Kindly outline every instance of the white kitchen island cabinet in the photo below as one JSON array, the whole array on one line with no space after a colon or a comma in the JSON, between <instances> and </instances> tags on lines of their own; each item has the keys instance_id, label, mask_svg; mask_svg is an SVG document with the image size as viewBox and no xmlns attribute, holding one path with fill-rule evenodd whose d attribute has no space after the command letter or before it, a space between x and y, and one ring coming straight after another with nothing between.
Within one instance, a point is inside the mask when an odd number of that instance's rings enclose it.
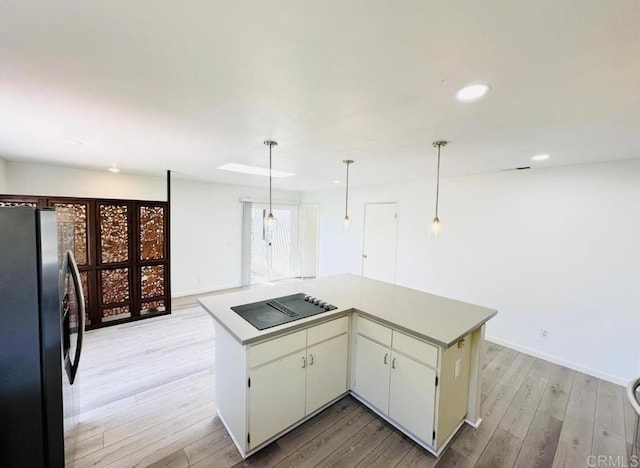
<instances>
[{"instance_id":1,"label":"white kitchen island cabinet","mask_svg":"<svg viewBox=\"0 0 640 468\"><path fill-rule=\"evenodd\" d=\"M344 394L347 390L348 348L348 335L345 333L320 343L310 346L307 350L306 397L306 415L311 414L327 403Z\"/></svg>"},{"instance_id":2,"label":"white kitchen island cabinet","mask_svg":"<svg viewBox=\"0 0 640 468\"><path fill-rule=\"evenodd\" d=\"M354 391L373 406L377 410L384 415L388 415L390 370L390 353L389 349L380 344L373 341L366 337L360 335L356 338L357 342L356 347L355 382Z\"/></svg>"},{"instance_id":3,"label":"white kitchen island cabinet","mask_svg":"<svg viewBox=\"0 0 640 468\"><path fill-rule=\"evenodd\" d=\"M234 441L243 455L250 453L277 435L302 421L347 392L348 348L349 317L343 316L298 331L244 346L235 343L227 331L216 323L216 356L222 357L217 359L216 388L216 400L220 415Z\"/></svg>"},{"instance_id":4,"label":"white kitchen island cabinet","mask_svg":"<svg viewBox=\"0 0 640 468\"><path fill-rule=\"evenodd\" d=\"M436 455L441 453L464 422L476 427L481 422L479 417L482 350L485 323L497 313L493 310L353 275L340 275L199 299L201 303L214 319L216 335L216 402L220 417L242 456L246 458L313 416L349 392L422 446ZM337 309L259 331L234 312L231 307L301 292L318 297L337 306Z\"/></svg>"},{"instance_id":5,"label":"white kitchen island cabinet","mask_svg":"<svg viewBox=\"0 0 640 468\"><path fill-rule=\"evenodd\" d=\"M305 350L301 350L250 370L250 385L248 396L249 433L252 437L247 440L251 446L257 446L279 432L290 426L305 416L305 399L306 377L304 362L306 355Z\"/></svg>"}]
</instances>

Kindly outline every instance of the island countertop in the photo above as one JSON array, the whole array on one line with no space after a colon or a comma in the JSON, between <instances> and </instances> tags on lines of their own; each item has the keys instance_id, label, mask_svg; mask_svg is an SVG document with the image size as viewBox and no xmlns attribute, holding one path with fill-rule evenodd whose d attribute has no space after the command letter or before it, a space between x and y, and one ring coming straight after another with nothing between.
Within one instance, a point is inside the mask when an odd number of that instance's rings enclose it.
<instances>
[{"instance_id":1,"label":"island countertop","mask_svg":"<svg viewBox=\"0 0 640 468\"><path fill-rule=\"evenodd\" d=\"M243 345L301 328L354 311L438 345L447 348L483 324L497 314L495 310L436 295L351 274L344 274L314 279L261 287L215 296L201 298L197 301L234 337ZM233 311L231 307L270 299L297 293L305 293L335 305L337 309L263 330L258 330Z\"/></svg>"}]
</instances>

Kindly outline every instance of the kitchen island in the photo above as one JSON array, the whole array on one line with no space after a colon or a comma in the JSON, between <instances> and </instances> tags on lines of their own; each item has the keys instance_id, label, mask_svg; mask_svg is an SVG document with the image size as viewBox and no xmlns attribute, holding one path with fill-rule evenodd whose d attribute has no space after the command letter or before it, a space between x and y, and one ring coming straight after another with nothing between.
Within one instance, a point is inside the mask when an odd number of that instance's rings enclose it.
<instances>
[{"instance_id":1,"label":"kitchen island","mask_svg":"<svg viewBox=\"0 0 640 468\"><path fill-rule=\"evenodd\" d=\"M494 310L350 274L346 274L247 290L200 299L200 303L214 318L216 337L216 401L219 415L242 456L247 457L313 416L349 393L437 457L465 422L475 427L481 422L479 415L481 374L485 323L496 314ZM299 293L336 307L308 317L260 330L239 315L232 307L271 299Z\"/></svg>"}]
</instances>

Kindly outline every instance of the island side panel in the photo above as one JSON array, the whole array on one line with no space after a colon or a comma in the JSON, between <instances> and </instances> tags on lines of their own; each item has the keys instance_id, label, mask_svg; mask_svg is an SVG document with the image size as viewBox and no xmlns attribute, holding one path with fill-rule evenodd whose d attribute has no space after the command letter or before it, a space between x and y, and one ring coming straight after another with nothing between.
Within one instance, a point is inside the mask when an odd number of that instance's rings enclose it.
<instances>
[{"instance_id":1,"label":"island side panel","mask_svg":"<svg viewBox=\"0 0 640 468\"><path fill-rule=\"evenodd\" d=\"M481 422L480 411L481 398L482 368L484 351L485 331L485 323L471 333L472 340L470 377L469 388L469 395L468 412L466 420L472 427L478 427Z\"/></svg>"},{"instance_id":2,"label":"island side panel","mask_svg":"<svg viewBox=\"0 0 640 468\"><path fill-rule=\"evenodd\" d=\"M215 401L221 418L242 456L247 454L247 394L248 380L246 347L242 345L222 326L215 319L215 370L216 374L215 385Z\"/></svg>"},{"instance_id":3,"label":"island side panel","mask_svg":"<svg viewBox=\"0 0 640 468\"><path fill-rule=\"evenodd\" d=\"M465 419L468 413L469 399L469 388L472 342L471 333L457 343L441 351L440 382L440 392L438 418L438 424L436 432L437 440L436 447L439 451L444 443L461 424ZM459 360L459 373L456 377L456 364Z\"/></svg>"}]
</instances>

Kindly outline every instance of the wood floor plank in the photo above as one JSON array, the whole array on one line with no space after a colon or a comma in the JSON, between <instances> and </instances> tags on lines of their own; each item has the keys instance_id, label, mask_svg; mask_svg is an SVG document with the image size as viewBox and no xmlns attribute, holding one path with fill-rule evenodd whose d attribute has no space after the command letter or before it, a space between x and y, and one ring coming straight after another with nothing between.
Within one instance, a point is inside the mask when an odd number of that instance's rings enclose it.
<instances>
[{"instance_id":1,"label":"wood floor plank","mask_svg":"<svg viewBox=\"0 0 640 468\"><path fill-rule=\"evenodd\" d=\"M514 467L548 467L552 466L560 435L573 382L575 371L555 365L555 369L550 379L542 399L534 417L515 464Z\"/></svg>"},{"instance_id":2,"label":"wood floor plank","mask_svg":"<svg viewBox=\"0 0 640 468\"><path fill-rule=\"evenodd\" d=\"M594 427L594 433L592 445L592 452L595 455L610 456L623 456L627 453L625 424L623 410L624 392L624 388L611 383L599 380L597 394Z\"/></svg>"},{"instance_id":3,"label":"wood floor plank","mask_svg":"<svg viewBox=\"0 0 640 468\"><path fill-rule=\"evenodd\" d=\"M450 448L443 453L438 459L436 464L436 468L449 468L453 467L466 468L473 468L474 462L454 449Z\"/></svg>"},{"instance_id":4,"label":"wood floor plank","mask_svg":"<svg viewBox=\"0 0 640 468\"><path fill-rule=\"evenodd\" d=\"M124 466L130 466L133 468L142 468L154 463L169 455L180 448L185 446L211 433L214 428L211 418L207 418L199 422L182 430L172 434L151 444L139 448L135 453L120 459L115 462L105 466L105 468L118 468Z\"/></svg>"},{"instance_id":5,"label":"wood floor plank","mask_svg":"<svg viewBox=\"0 0 640 468\"><path fill-rule=\"evenodd\" d=\"M396 466L409 452L415 445L413 441L403 434L396 430L364 458L357 466L360 468L386 468Z\"/></svg>"},{"instance_id":6,"label":"wood floor plank","mask_svg":"<svg viewBox=\"0 0 640 468\"><path fill-rule=\"evenodd\" d=\"M525 438L550 378L550 368L547 362L537 359L534 364L504 416L500 422L499 427L509 432L516 437L521 440Z\"/></svg>"},{"instance_id":7,"label":"wood floor plank","mask_svg":"<svg viewBox=\"0 0 640 468\"><path fill-rule=\"evenodd\" d=\"M500 352L504 348L498 344L487 341L485 343L483 361L483 368L484 368L495 359Z\"/></svg>"},{"instance_id":8,"label":"wood floor plank","mask_svg":"<svg viewBox=\"0 0 640 468\"><path fill-rule=\"evenodd\" d=\"M142 418L149 418L149 415L160 410L164 410L169 405L179 405L198 397L204 392L209 393L209 399L213 400L213 389L209 387L211 378L211 375L203 375L199 379L190 381L181 389L159 394L157 399L146 401L129 406L124 407L121 411L113 412L100 417L89 417L83 414L82 423L77 425L74 431L77 435L79 440L97 435L131 423Z\"/></svg>"},{"instance_id":9,"label":"wood floor plank","mask_svg":"<svg viewBox=\"0 0 640 468\"><path fill-rule=\"evenodd\" d=\"M185 447L184 450L190 464L194 464L210 456L227 447L231 443L233 443L230 436L224 427L220 427L219 429Z\"/></svg>"},{"instance_id":10,"label":"wood floor plank","mask_svg":"<svg viewBox=\"0 0 640 468\"><path fill-rule=\"evenodd\" d=\"M233 443L229 443L219 451L190 466L197 468L230 468L242 461L242 458L237 449Z\"/></svg>"},{"instance_id":11,"label":"wood floor plank","mask_svg":"<svg viewBox=\"0 0 640 468\"><path fill-rule=\"evenodd\" d=\"M215 405L211 404L185 414L159 425L136 434L127 439L105 447L87 456L77 460L73 463L77 468L89 466L104 466L126 457L136 457L143 458L143 454L148 447L154 447L161 443L169 443L175 434L175 438L181 437L188 428L195 427L202 427L204 433L194 440L197 440L211 432L214 427Z\"/></svg>"},{"instance_id":12,"label":"wood floor plank","mask_svg":"<svg viewBox=\"0 0 640 468\"><path fill-rule=\"evenodd\" d=\"M436 466L438 459L422 447L416 444L400 462L396 466L399 468L430 468Z\"/></svg>"},{"instance_id":13,"label":"wood floor plank","mask_svg":"<svg viewBox=\"0 0 640 468\"><path fill-rule=\"evenodd\" d=\"M336 424L310 441L275 466L285 468L314 467L326 458L351 437L362 429L374 419L373 413L361 406L347 417L342 419Z\"/></svg>"},{"instance_id":14,"label":"wood floor plank","mask_svg":"<svg viewBox=\"0 0 640 468\"><path fill-rule=\"evenodd\" d=\"M258 468L269 468L274 466L281 461L287 456L278 445L276 442L273 442L259 451L259 452L244 460L236 464L233 468L251 467Z\"/></svg>"},{"instance_id":15,"label":"wood floor plank","mask_svg":"<svg viewBox=\"0 0 640 468\"><path fill-rule=\"evenodd\" d=\"M151 468L189 468L189 463L183 449L177 451L148 466Z\"/></svg>"},{"instance_id":16,"label":"wood floor plank","mask_svg":"<svg viewBox=\"0 0 640 468\"><path fill-rule=\"evenodd\" d=\"M75 439L65 439L65 459L69 461L84 457L104 448L104 441L102 432L93 436L76 441Z\"/></svg>"},{"instance_id":17,"label":"wood floor plank","mask_svg":"<svg viewBox=\"0 0 640 468\"><path fill-rule=\"evenodd\" d=\"M507 431L497 427L475 467L479 468L502 468L513 467L515 461L522 446L523 440Z\"/></svg>"},{"instance_id":18,"label":"wood floor plank","mask_svg":"<svg viewBox=\"0 0 640 468\"><path fill-rule=\"evenodd\" d=\"M284 452L289 455L300 448L305 444L344 418L349 416L355 410L363 406L351 396L347 396L336 403L289 433L278 439L277 443Z\"/></svg>"},{"instance_id":19,"label":"wood floor plank","mask_svg":"<svg viewBox=\"0 0 640 468\"><path fill-rule=\"evenodd\" d=\"M534 364L536 358L520 353L516 358L489 395L481 405L482 424L476 429L466 425L452 444L455 449L473 462L477 461L485 449L497 427Z\"/></svg>"},{"instance_id":20,"label":"wood floor plank","mask_svg":"<svg viewBox=\"0 0 640 468\"><path fill-rule=\"evenodd\" d=\"M355 467L371 452L386 439L390 436L394 428L379 418L374 418L370 423L327 457L315 466L330 468L334 467L341 468Z\"/></svg>"},{"instance_id":21,"label":"wood floor plank","mask_svg":"<svg viewBox=\"0 0 640 468\"><path fill-rule=\"evenodd\" d=\"M182 401L178 401L171 405L159 408L152 412L131 420L124 424L105 430L103 434L104 438L104 445L107 446L129 438L134 435L145 430L171 420L181 415L200 410L200 408L210 403L212 399L210 392L204 391L193 397L189 398Z\"/></svg>"},{"instance_id":22,"label":"wood floor plank","mask_svg":"<svg viewBox=\"0 0 640 468\"><path fill-rule=\"evenodd\" d=\"M598 379L580 373L576 373L568 404L553 463L553 468L561 468L584 467L588 457L591 453L595 413Z\"/></svg>"},{"instance_id":23,"label":"wood floor plank","mask_svg":"<svg viewBox=\"0 0 640 468\"><path fill-rule=\"evenodd\" d=\"M493 389L500 379L511 365L518 355L519 353L507 348L503 348L498 354L482 371L483 375L481 387L482 400L484 400Z\"/></svg>"}]
</instances>

